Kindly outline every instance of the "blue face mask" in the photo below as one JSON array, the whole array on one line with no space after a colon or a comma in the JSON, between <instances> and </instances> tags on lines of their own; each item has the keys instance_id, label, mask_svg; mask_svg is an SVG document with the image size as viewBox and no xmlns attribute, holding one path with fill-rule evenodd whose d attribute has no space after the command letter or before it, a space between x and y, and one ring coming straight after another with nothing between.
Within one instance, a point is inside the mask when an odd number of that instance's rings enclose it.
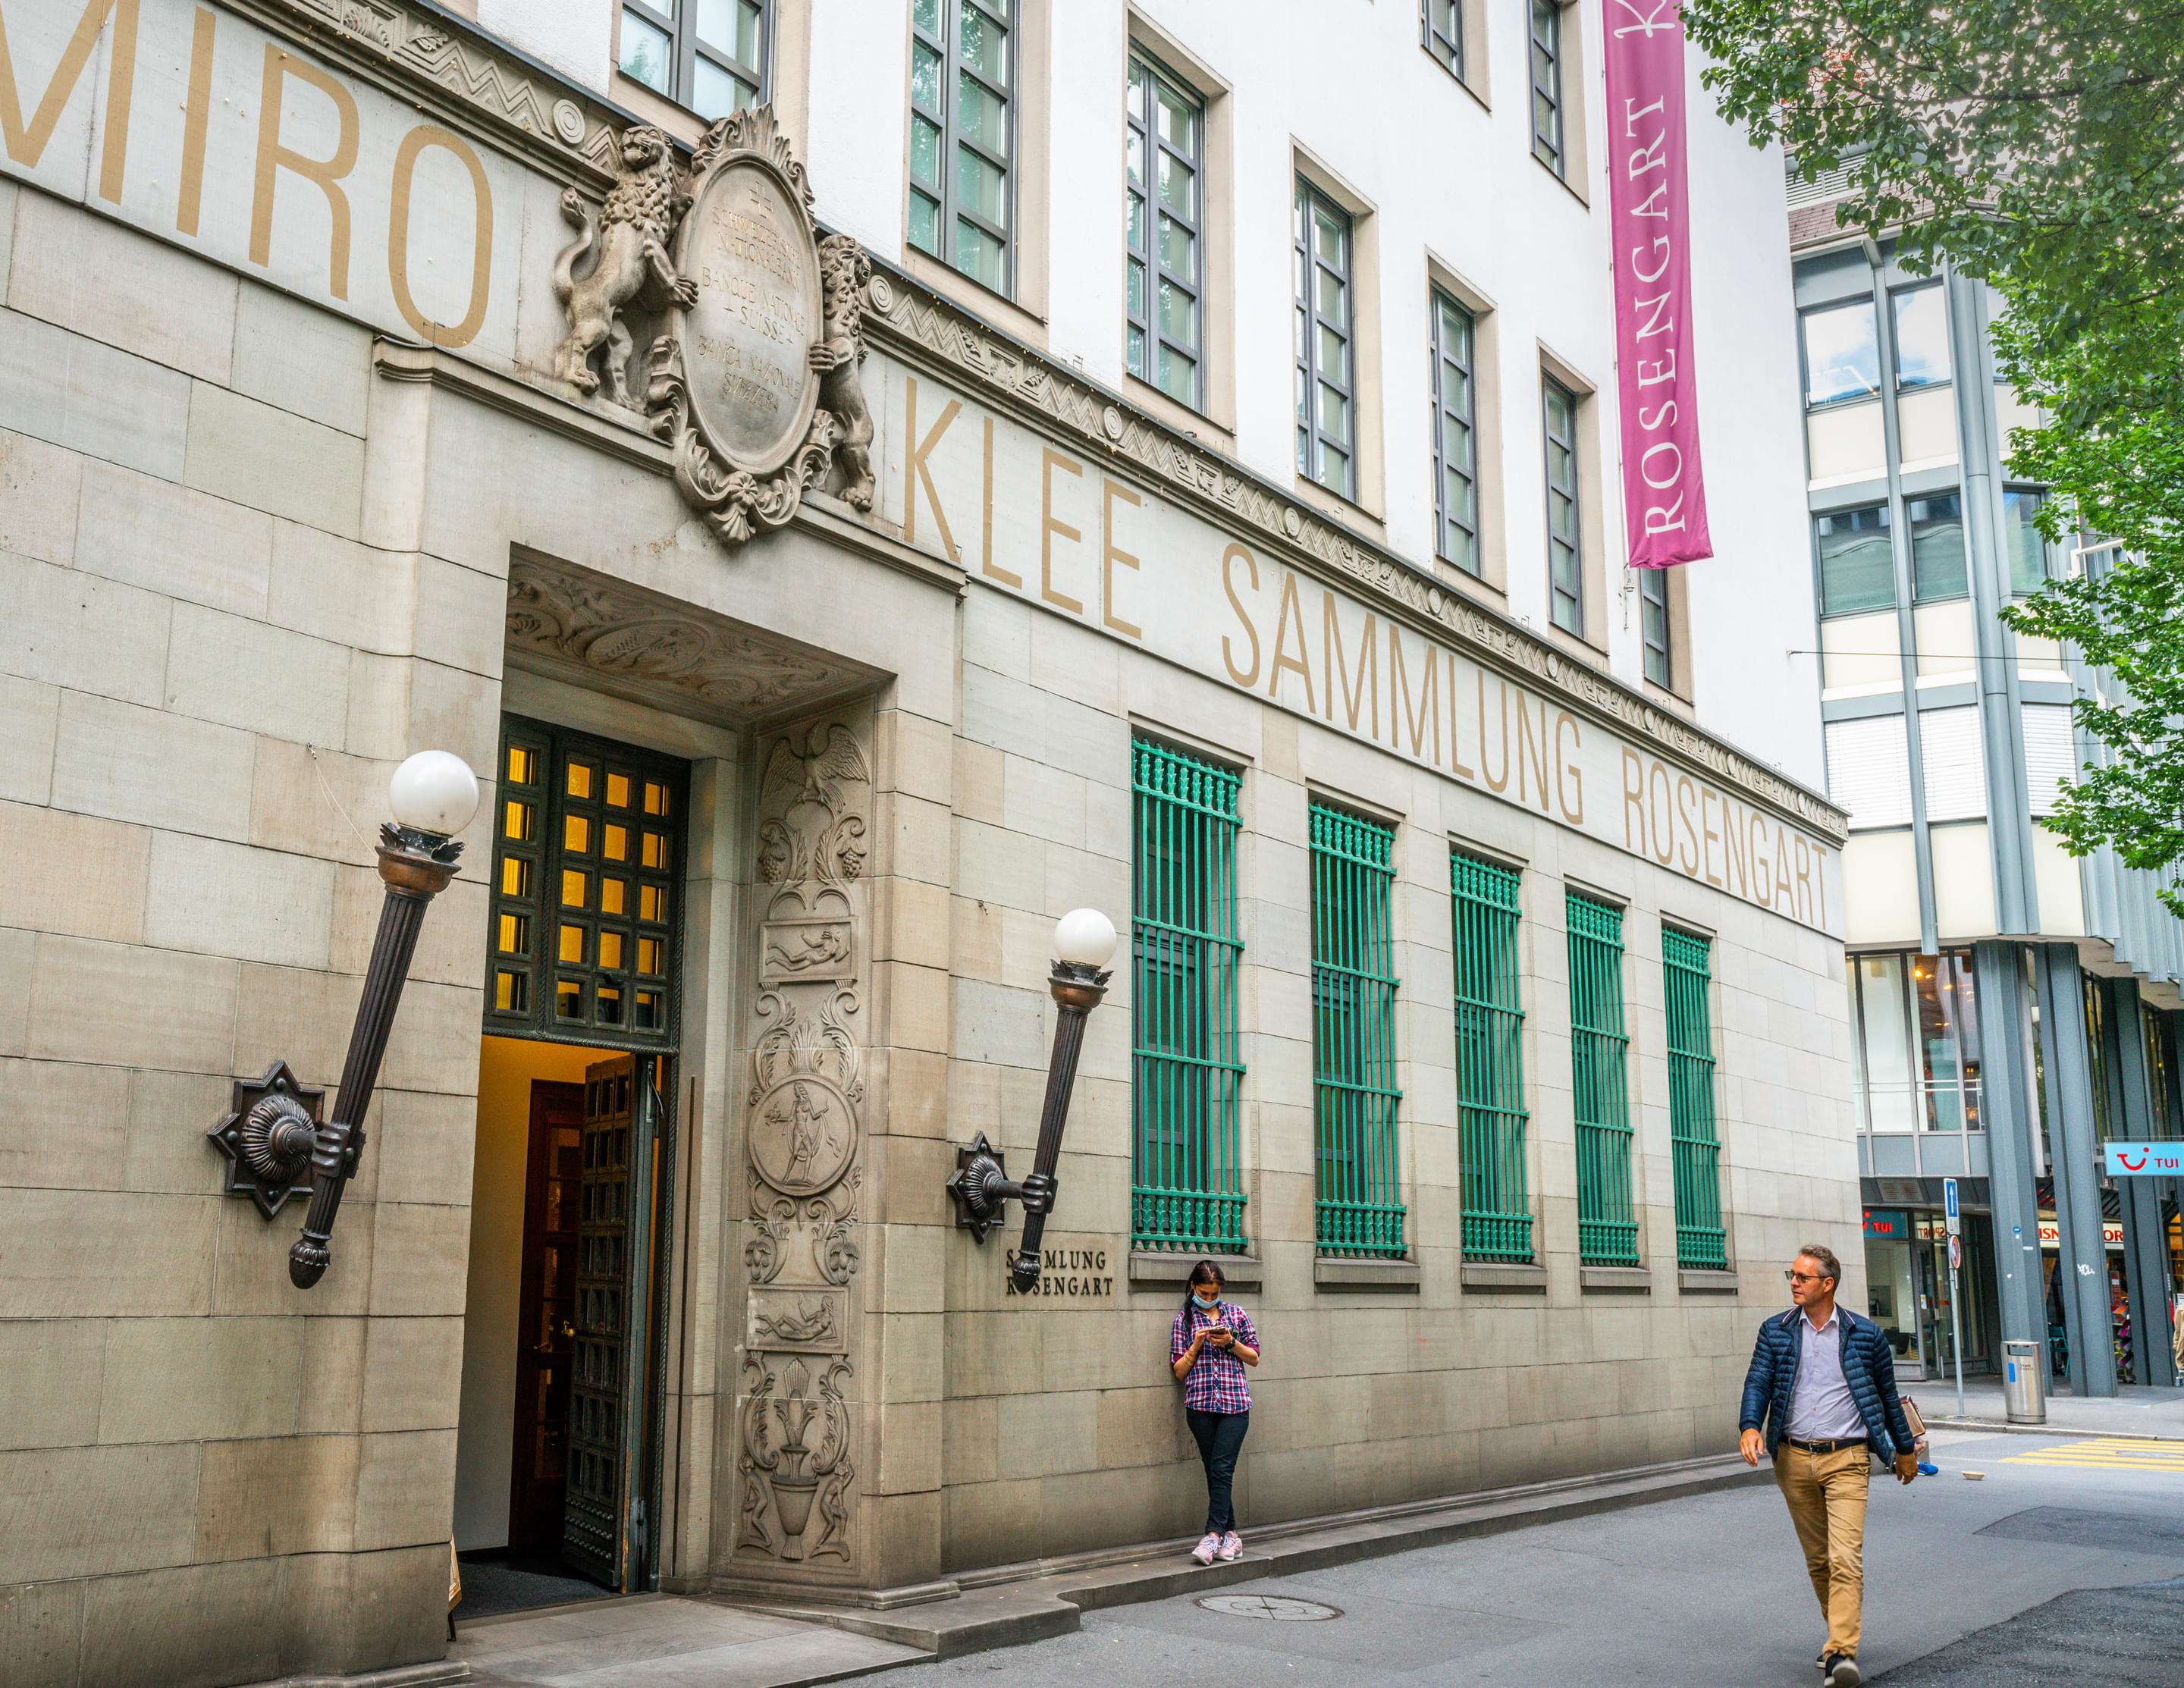
<instances>
[{"instance_id":1,"label":"blue face mask","mask_svg":"<svg viewBox=\"0 0 2184 1688\"><path fill-rule=\"evenodd\" d=\"M1194 1300L1196 1306L1203 1310L1211 1311L1219 1305L1219 1295L1217 1290L1211 1295L1194 1291Z\"/></svg>"}]
</instances>

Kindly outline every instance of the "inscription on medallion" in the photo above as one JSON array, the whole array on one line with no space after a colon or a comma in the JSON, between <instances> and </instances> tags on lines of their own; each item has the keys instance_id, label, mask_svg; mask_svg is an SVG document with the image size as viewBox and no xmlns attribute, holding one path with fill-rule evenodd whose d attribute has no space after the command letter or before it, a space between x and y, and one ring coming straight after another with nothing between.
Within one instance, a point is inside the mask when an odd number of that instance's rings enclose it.
<instances>
[{"instance_id":1,"label":"inscription on medallion","mask_svg":"<svg viewBox=\"0 0 2184 1688\"><path fill-rule=\"evenodd\" d=\"M772 172L754 163L731 162L710 177L690 212L682 271L696 282L698 300L688 315L684 342L690 400L710 436L737 468L762 474L781 465L805 437L816 405L819 377L809 364L810 348L819 335L821 298L817 255L805 222Z\"/></svg>"}]
</instances>

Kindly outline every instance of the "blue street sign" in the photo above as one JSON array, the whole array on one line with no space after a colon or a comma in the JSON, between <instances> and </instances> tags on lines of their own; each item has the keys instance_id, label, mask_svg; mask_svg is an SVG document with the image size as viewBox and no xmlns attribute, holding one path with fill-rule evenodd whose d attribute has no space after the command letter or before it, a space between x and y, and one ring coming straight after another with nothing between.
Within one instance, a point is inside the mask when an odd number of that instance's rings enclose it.
<instances>
[{"instance_id":1,"label":"blue street sign","mask_svg":"<svg viewBox=\"0 0 2184 1688\"><path fill-rule=\"evenodd\" d=\"M1946 1231L1953 1237L1959 1230L1958 1186L1956 1178L1949 1177L1943 1179L1945 1204Z\"/></svg>"},{"instance_id":2,"label":"blue street sign","mask_svg":"<svg viewBox=\"0 0 2184 1688\"><path fill-rule=\"evenodd\" d=\"M2109 1141L2103 1144L2105 1170L2112 1176L2184 1176L2184 1143L2137 1143Z\"/></svg>"}]
</instances>

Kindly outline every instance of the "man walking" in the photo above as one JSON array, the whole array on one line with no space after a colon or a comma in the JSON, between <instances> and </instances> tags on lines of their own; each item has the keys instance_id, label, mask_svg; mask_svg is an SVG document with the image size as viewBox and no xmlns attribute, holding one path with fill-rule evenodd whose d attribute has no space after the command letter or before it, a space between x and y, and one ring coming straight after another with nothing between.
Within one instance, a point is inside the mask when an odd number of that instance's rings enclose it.
<instances>
[{"instance_id":1,"label":"man walking","mask_svg":"<svg viewBox=\"0 0 2184 1688\"><path fill-rule=\"evenodd\" d=\"M1828 1628L1819 1662L1829 1688L1853 1688L1863 1680L1858 1664L1862 1596L1862 1548L1871 1458L1892 1462L1898 1481L1908 1485L1917 1474L1914 1442L1897 1390L1891 1349L1879 1326L1834 1301L1841 1270L1837 1256L1823 1245L1802 1248L1787 1273L1794 1307L1762 1323L1743 1392L1740 1419L1741 1456L1756 1468L1763 1446L1786 1501Z\"/></svg>"}]
</instances>

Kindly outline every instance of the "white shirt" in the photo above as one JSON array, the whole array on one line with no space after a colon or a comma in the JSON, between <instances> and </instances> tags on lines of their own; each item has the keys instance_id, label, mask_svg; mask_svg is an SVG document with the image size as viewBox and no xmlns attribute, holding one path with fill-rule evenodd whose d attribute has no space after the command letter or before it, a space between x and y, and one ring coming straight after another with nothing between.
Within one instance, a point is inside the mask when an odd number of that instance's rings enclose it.
<instances>
[{"instance_id":1,"label":"white shirt","mask_svg":"<svg viewBox=\"0 0 2184 1688\"><path fill-rule=\"evenodd\" d=\"M1869 1434L1844 1376L1841 1360L1841 1329L1837 1310L1832 1307L1826 1323L1814 1327L1808 1314L1800 1313L1804 1322L1798 1370L1793 1385L1786 1431L1794 1440L1819 1441L1868 1437Z\"/></svg>"}]
</instances>

